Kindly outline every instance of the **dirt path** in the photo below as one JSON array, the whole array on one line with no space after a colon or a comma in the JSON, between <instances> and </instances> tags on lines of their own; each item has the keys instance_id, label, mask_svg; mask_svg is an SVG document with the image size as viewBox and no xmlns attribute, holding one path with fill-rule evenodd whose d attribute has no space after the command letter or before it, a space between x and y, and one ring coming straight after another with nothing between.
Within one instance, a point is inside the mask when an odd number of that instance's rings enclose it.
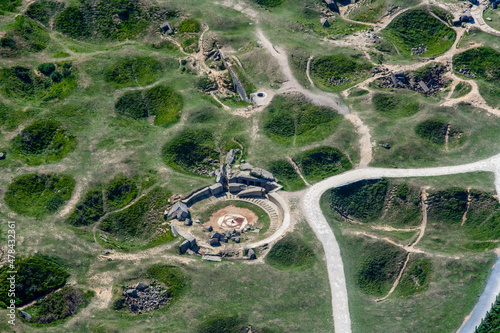
<instances>
[{"instance_id":1,"label":"dirt path","mask_svg":"<svg viewBox=\"0 0 500 333\"><path fill-rule=\"evenodd\" d=\"M378 299L376 299L376 302L380 302L383 301L389 297L394 291L397 287L405 269L410 258L411 252L408 252L407 254L404 262L403 265L400 270L397 277L387 295L382 298Z\"/></svg>"},{"instance_id":2,"label":"dirt path","mask_svg":"<svg viewBox=\"0 0 500 333\"><path fill-rule=\"evenodd\" d=\"M300 170L300 169L292 159L290 156L287 156L287 158L288 162L292 165L296 172L304 182L307 186L311 186L310 185L303 176Z\"/></svg>"},{"instance_id":3,"label":"dirt path","mask_svg":"<svg viewBox=\"0 0 500 333\"><path fill-rule=\"evenodd\" d=\"M83 178L79 180L78 180L75 186L75 188L71 197L71 198L65 206L55 215L56 219L63 219L73 211L80 200L82 196L83 192L83 188L88 184L89 180L88 178Z\"/></svg>"},{"instance_id":4,"label":"dirt path","mask_svg":"<svg viewBox=\"0 0 500 333\"><path fill-rule=\"evenodd\" d=\"M470 204L471 201L470 196L470 188L467 189L467 193L466 206L465 211L462 217L461 228L464 225L467 219L467 214Z\"/></svg>"},{"instance_id":5,"label":"dirt path","mask_svg":"<svg viewBox=\"0 0 500 333\"><path fill-rule=\"evenodd\" d=\"M306 67L306 75L310 83L312 88L316 87L313 81L310 76L310 64L313 58L313 56L310 56L308 59Z\"/></svg>"}]
</instances>

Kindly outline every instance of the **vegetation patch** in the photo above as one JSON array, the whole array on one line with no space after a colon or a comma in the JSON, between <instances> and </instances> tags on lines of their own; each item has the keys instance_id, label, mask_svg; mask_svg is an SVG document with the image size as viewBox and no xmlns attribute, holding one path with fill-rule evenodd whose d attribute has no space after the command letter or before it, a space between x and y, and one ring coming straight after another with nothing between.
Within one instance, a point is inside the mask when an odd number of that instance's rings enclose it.
<instances>
[{"instance_id":1,"label":"vegetation patch","mask_svg":"<svg viewBox=\"0 0 500 333\"><path fill-rule=\"evenodd\" d=\"M296 191L305 188L306 186L304 182L291 164L286 160L276 160L267 163L268 167L267 168L273 175L283 187L285 191Z\"/></svg>"},{"instance_id":2,"label":"vegetation patch","mask_svg":"<svg viewBox=\"0 0 500 333\"><path fill-rule=\"evenodd\" d=\"M488 47L478 47L466 51L456 55L453 58L453 66L457 74L462 74L464 73L475 78L483 79L487 81L496 82L500 79L500 53L492 48ZM465 68L469 71L464 71ZM470 72L470 74L466 73Z\"/></svg>"},{"instance_id":3,"label":"vegetation patch","mask_svg":"<svg viewBox=\"0 0 500 333\"><path fill-rule=\"evenodd\" d=\"M135 119L139 119L154 116L154 124L158 126L162 126L166 127L175 123L180 119L181 111L183 107L183 100L181 95L168 86L160 85L146 90L127 92L119 98L115 106L117 114Z\"/></svg>"},{"instance_id":4,"label":"vegetation patch","mask_svg":"<svg viewBox=\"0 0 500 333\"><path fill-rule=\"evenodd\" d=\"M318 107L302 96L290 95L292 96L275 96L270 104L264 112L263 119L264 133L273 140L280 143L288 145L301 145L323 139L332 133L342 119L334 110L322 107Z\"/></svg>"},{"instance_id":5,"label":"vegetation patch","mask_svg":"<svg viewBox=\"0 0 500 333\"><path fill-rule=\"evenodd\" d=\"M239 333L244 331L248 326L243 320L243 319L236 315L229 315L231 316L223 315L217 315L209 318L202 322L197 329L196 333Z\"/></svg>"},{"instance_id":6,"label":"vegetation patch","mask_svg":"<svg viewBox=\"0 0 500 333\"><path fill-rule=\"evenodd\" d=\"M328 147L319 147L297 154L293 159L300 169L304 177L310 182L314 182L349 170L352 168L352 164L348 158L339 150L333 147Z\"/></svg>"},{"instance_id":7,"label":"vegetation patch","mask_svg":"<svg viewBox=\"0 0 500 333\"><path fill-rule=\"evenodd\" d=\"M18 15L10 25L8 26L6 35L0 39L0 55L4 57L12 57L17 56L25 52L39 52L45 49L50 41L50 37L46 29L36 22L28 17L23 15Z\"/></svg>"},{"instance_id":8,"label":"vegetation patch","mask_svg":"<svg viewBox=\"0 0 500 333\"><path fill-rule=\"evenodd\" d=\"M444 148L446 143L446 138L448 135L448 147L454 148L462 144L465 140L465 136L461 129L457 128L446 122L440 119L435 118L433 119L429 119L419 123L415 128L415 133L421 138L427 141L440 147Z\"/></svg>"},{"instance_id":9,"label":"vegetation patch","mask_svg":"<svg viewBox=\"0 0 500 333\"><path fill-rule=\"evenodd\" d=\"M104 70L104 80L116 88L140 86L144 86L155 82L161 75L163 71L163 66L159 61L153 58L144 56L122 59L117 61Z\"/></svg>"},{"instance_id":10,"label":"vegetation patch","mask_svg":"<svg viewBox=\"0 0 500 333\"><path fill-rule=\"evenodd\" d=\"M58 321L73 315L79 310L88 305L95 292L91 291L85 292L78 288L71 286L66 286L56 292L52 292L43 299L23 310L32 316L27 322L41 324L46 324Z\"/></svg>"},{"instance_id":11,"label":"vegetation patch","mask_svg":"<svg viewBox=\"0 0 500 333\"><path fill-rule=\"evenodd\" d=\"M184 33L195 33L200 32L201 28L201 24L196 19L192 18L182 21L178 28L179 32Z\"/></svg>"},{"instance_id":12,"label":"vegetation patch","mask_svg":"<svg viewBox=\"0 0 500 333\"><path fill-rule=\"evenodd\" d=\"M208 158L219 159L219 153L214 151L215 145L213 134L206 130L198 130L186 129L176 136L170 141L165 144L162 151L163 158L166 164L171 167L180 171L191 173L196 168L203 165L208 165Z\"/></svg>"},{"instance_id":13,"label":"vegetation patch","mask_svg":"<svg viewBox=\"0 0 500 333\"><path fill-rule=\"evenodd\" d=\"M398 275L401 268L406 257L406 252L397 246L385 242L375 241L360 241L356 242L360 249L360 255L365 255L358 268L356 276L356 281L358 286L364 293L375 296L383 296L388 293ZM371 255L366 256L367 252Z\"/></svg>"},{"instance_id":14,"label":"vegetation patch","mask_svg":"<svg viewBox=\"0 0 500 333\"><path fill-rule=\"evenodd\" d=\"M439 191L428 196L428 212L429 218L444 223L452 225L460 224L462 222L462 218L467 206L467 193L465 190L458 188L451 188L451 189Z\"/></svg>"},{"instance_id":15,"label":"vegetation patch","mask_svg":"<svg viewBox=\"0 0 500 333\"><path fill-rule=\"evenodd\" d=\"M4 199L7 204L15 212L25 215L38 217L52 213L58 210L71 196L75 185L75 181L71 176L54 174L27 174L14 178L7 188Z\"/></svg>"},{"instance_id":16,"label":"vegetation patch","mask_svg":"<svg viewBox=\"0 0 500 333\"><path fill-rule=\"evenodd\" d=\"M166 265L156 264L150 267L149 267L146 274L147 278L154 279L165 285L167 288L168 295L172 298L171 302L176 300L183 294L185 290L188 285L186 276L183 273L178 267Z\"/></svg>"},{"instance_id":17,"label":"vegetation patch","mask_svg":"<svg viewBox=\"0 0 500 333\"><path fill-rule=\"evenodd\" d=\"M284 0L255 0L256 3L261 6L266 8L270 8L277 7L281 5L286 1Z\"/></svg>"},{"instance_id":18,"label":"vegetation patch","mask_svg":"<svg viewBox=\"0 0 500 333\"><path fill-rule=\"evenodd\" d=\"M0 15L5 15L6 12L13 12L17 9L16 8L20 6L22 2L21 0L0 0Z\"/></svg>"},{"instance_id":19,"label":"vegetation patch","mask_svg":"<svg viewBox=\"0 0 500 333\"><path fill-rule=\"evenodd\" d=\"M272 248L266 257L266 261L269 265L282 270L305 269L312 267L312 266L316 260L313 250L305 243L300 239L291 235L287 235L276 243Z\"/></svg>"},{"instance_id":20,"label":"vegetation patch","mask_svg":"<svg viewBox=\"0 0 500 333\"><path fill-rule=\"evenodd\" d=\"M49 25L50 20L62 7L62 3L57 2L53 1L44 0L40 0L31 4L28 8L25 14L32 19L37 21L41 23L46 26Z\"/></svg>"},{"instance_id":21,"label":"vegetation patch","mask_svg":"<svg viewBox=\"0 0 500 333\"><path fill-rule=\"evenodd\" d=\"M105 195L107 204L111 210L115 210L123 207L129 203L137 196L138 190L135 182L124 176L119 176L112 180L106 189Z\"/></svg>"},{"instance_id":22,"label":"vegetation patch","mask_svg":"<svg viewBox=\"0 0 500 333\"><path fill-rule=\"evenodd\" d=\"M348 88L363 80L369 73L372 67L370 63L360 57L362 56L352 56L341 54L336 55L316 57L311 63L310 74L312 79L317 85L321 89L329 91L340 91Z\"/></svg>"},{"instance_id":23,"label":"vegetation patch","mask_svg":"<svg viewBox=\"0 0 500 333\"><path fill-rule=\"evenodd\" d=\"M471 85L469 83L462 81L456 85L454 90L451 96L451 98L459 98L464 96L470 93L472 89Z\"/></svg>"},{"instance_id":24,"label":"vegetation patch","mask_svg":"<svg viewBox=\"0 0 500 333\"><path fill-rule=\"evenodd\" d=\"M430 281L431 276L432 268L431 260L427 258L423 257L415 258L410 257L409 261L395 291L399 295L407 297L420 293L424 291L428 288Z\"/></svg>"},{"instance_id":25,"label":"vegetation patch","mask_svg":"<svg viewBox=\"0 0 500 333\"><path fill-rule=\"evenodd\" d=\"M96 222L104 215L104 211L103 198L102 190L98 188L93 188L88 191L81 202L78 204L73 212L67 220L67 223L77 227L84 226L92 224Z\"/></svg>"},{"instance_id":26,"label":"vegetation patch","mask_svg":"<svg viewBox=\"0 0 500 333\"><path fill-rule=\"evenodd\" d=\"M452 45L456 37L456 32L431 15L427 10L421 9L413 9L404 12L394 19L384 30L384 34L387 40L396 46L399 51L406 56L412 55L430 57L438 55L448 50Z\"/></svg>"},{"instance_id":27,"label":"vegetation patch","mask_svg":"<svg viewBox=\"0 0 500 333\"><path fill-rule=\"evenodd\" d=\"M60 259L39 254L34 255L36 256L24 258L17 258L15 262L15 269L9 268L9 265L4 265L0 270L0 301L6 304L10 304L10 297L7 295L10 287L10 281L6 279L10 276L9 271L17 271L16 280L15 305L22 306L63 286L68 279L69 275Z\"/></svg>"},{"instance_id":28,"label":"vegetation patch","mask_svg":"<svg viewBox=\"0 0 500 333\"><path fill-rule=\"evenodd\" d=\"M11 68L5 68L0 70L0 90L7 98L24 100L29 101L37 101L44 102L56 99L61 99L70 94L77 84L72 63L66 62L59 64L55 64L56 68L49 76L43 75L38 75L30 68L20 66L16 66Z\"/></svg>"},{"instance_id":29,"label":"vegetation patch","mask_svg":"<svg viewBox=\"0 0 500 333\"><path fill-rule=\"evenodd\" d=\"M352 90L351 90L349 94L349 98L354 98L363 96L369 94L369 91L365 89L360 88L356 88Z\"/></svg>"},{"instance_id":30,"label":"vegetation patch","mask_svg":"<svg viewBox=\"0 0 500 333\"><path fill-rule=\"evenodd\" d=\"M168 204L168 199L171 195L171 192L163 188L157 187L141 198L129 207L123 210L112 213L103 218L100 223L99 228L107 234L101 233L98 239L102 245L108 248L113 248L121 250L142 249L157 245L172 240L173 238L169 230L162 227L163 219L163 212Z\"/></svg>"},{"instance_id":31,"label":"vegetation patch","mask_svg":"<svg viewBox=\"0 0 500 333\"><path fill-rule=\"evenodd\" d=\"M75 137L68 135L66 131L59 122L52 120L39 120L28 126L17 136L12 140L12 144L15 151L22 155L26 162L31 165L46 162L60 160L68 153L74 149L76 145Z\"/></svg>"},{"instance_id":32,"label":"vegetation patch","mask_svg":"<svg viewBox=\"0 0 500 333\"><path fill-rule=\"evenodd\" d=\"M418 112L420 107L419 103L415 101L396 94L381 93L377 93L372 97L372 102L375 108L375 110L385 117L394 119L406 117L410 117Z\"/></svg>"}]
</instances>

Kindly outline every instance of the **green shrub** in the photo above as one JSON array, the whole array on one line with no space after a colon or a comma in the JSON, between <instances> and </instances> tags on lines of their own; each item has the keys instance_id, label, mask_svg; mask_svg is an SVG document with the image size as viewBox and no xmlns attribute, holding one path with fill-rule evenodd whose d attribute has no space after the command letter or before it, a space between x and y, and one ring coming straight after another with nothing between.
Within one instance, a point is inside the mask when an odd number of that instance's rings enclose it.
<instances>
[{"instance_id":1,"label":"green shrub","mask_svg":"<svg viewBox=\"0 0 500 333\"><path fill-rule=\"evenodd\" d=\"M49 25L49 22L52 17L61 7L61 3L50 1L45 0L41 0L31 4L28 8L25 14L29 17L45 25L45 26Z\"/></svg>"},{"instance_id":2,"label":"green shrub","mask_svg":"<svg viewBox=\"0 0 500 333\"><path fill-rule=\"evenodd\" d=\"M444 147L446 139L446 134L448 130L448 142L449 146L455 147L459 145L464 142L465 136L461 130L451 125L440 119L435 118L433 119L429 119L419 123L415 128L415 132L418 136L427 141L441 147Z\"/></svg>"},{"instance_id":3,"label":"green shrub","mask_svg":"<svg viewBox=\"0 0 500 333\"><path fill-rule=\"evenodd\" d=\"M500 331L500 298L497 296L496 300L489 311L481 322L481 323L476 329L474 333L494 333Z\"/></svg>"},{"instance_id":4,"label":"green shrub","mask_svg":"<svg viewBox=\"0 0 500 333\"><path fill-rule=\"evenodd\" d=\"M356 88L349 92L349 98L353 98L363 96L369 94L369 91L365 89L357 88Z\"/></svg>"},{"instance_id":5,"label":"green shrub","mask_svg":"<svg viewBox=\"0 0 500 333\"><path fill-rule=\"evenodd\" d=\"M322 89L332 91L338 91L343 90L352 86L363 79L371 69L372 65L368 62L359 58L342 54L325 56L315 58L311 63L310 72L312 80ZM343 78L347 81L339 85L332 86L329 82L330 78L339 79Z\"/></svg>"},{"instance_id":6,"label":"green shrub","mask_svg":"<svg viewBox=\"0 0 500 333\"><path fill-rule=\"evenodd\" d=\"M303 152L296 155L293 159L300 169L304 177L310 182L318 181L325 178L350 170L352 165L348 158L340 151L333 147L318 147Z\"/></svg>"},{"instance_id":7,"label":"green shrub","mask_svg":"<svg viewBox=\"0 0 500 333\"><path fill-rule=\"evenodd\" d=\"M279 269L304 269L312 267L316 259L313 251L304 241L292 236L287 235L276 243L269 252L266 258L266 262L270 265Z\"/></svg>"},{"instance_id":8,"label":"green shrub","mask_svg":"<svg viewBox=\"0 0 500 333\"><path fill-rule=\"evenodd\" d=\"M117 88L148 85L156 81L161 75L163 71L163 67L159 61L153 58L142 56L139 57L120 59L104 70L104 77L105 81Z\"/></svg>"},{"instance_id":9,"label":"green shrub","mask_svg":"<svg viewBox=\"0 0 500 333\"><path fill-rule=\"evenodd\" d=\"M248 327L241 318L235 315L229 315L231 316L223 315L218 315L216 316L212 316L204 321L198 326L197 333L240 333Z\"/></svg>"},{"instance_id":10,"label":"green shrub","mask_svg":"<svg viewBox=\"0 0 500 333\"><path fill-rule=\"evenodd\" d=\"M423 45L427 46L428 50L419 56L430 57L443 53L451 47L456 37L456 32L431 15L427 10L421 9L411 9L397 16L383 31L386 38L390 43L395 44L399 51L407 56L411 56L411 49Z\"/></svg>"},{"instance_id":11,"label":"green shrub","mask_svg":"<svg viewBox=\"0 0 500 333\"><path fill-rule=\"evenodd\" d=\"M23 310L31 315L29 322L40 324L48 324L68 317L76 313L79 309L87 305L95 292L91 291L84 293L81 289L71 286L65 286L59 291L51 293L46 297L33 305Z\"/></svg>"},{"instance_id":12,"label":"green shrub","mask_svg":"<svg viewBox=\"0 0 500 333\"><path fill-rule=\"evenodd\" d=\"M168 166L178 170L190 173L193 169L201 165L204 160L210 157L215 158L220 157L214 151L215 145L213 135L212 133L205 130L201 130L185 129L184 131L177 135L170 141L165 144L162 150L163 159Z\"/></svg>"},{"instance_id":13,"label":"green shrub","mask_svg":"<svg viewBox=\"0 0 500 333\"><path fill-rule=\"evenodd\" d=\"M407 97L404 97L399 95L383 93L377 93L373 96L372 101L376 111L388 118L394 118L409 117L415 114L419 111L420 106L418 102L414 101Z\"/></svg>"},{"instance_id":14,"label":"green shrub","mask_svg":"<svg viewBox=\"0 0 500 333\"><path fill-rule=\"evenodd\" d=\"M217 89L217 83L207 75L204 75L198 79L197 86L198 89L204 92L208 92Z\"/></svg>"},{"instance_id":15,"label":"green shrub","mask_svg":"<svg viewBox=\"0 0 500 333\"><path fill-rule=\"evenodd\" d=\"M137 196L138 190L136 185L133 181L126 177L122 176L118 176L112 180L106 189L105 195L107 202L111 209L115 210L125 206L133 200Z\"/></svg>"},{"instance_id":16,"label":"green shrub","mask_svg":"<svg viewBox=\"0 0 500 333\"><path fill-rule=\"evenodd\" d=\"M54 24L55 29L68 36L72 38L79 39L90 37L91 33L90 28L87 24L84 13L80 9L78 6L70 5L63 10L56 18Z\"/></svg>"},{"instance_id":17,"label":"green shrub","mask_svg":"<svg viewBox=\"0 0 500 333\"><path fill-rule=\"evenodd\" d=\"M182 33L186 32L191 33L196 33L200 31L201 29L201 25L196 19L192 18L191 19L187 19L181 22L181 24L179 26L178 31Z\"/></svg>"},{"instance_id":18,"label":"green shrub","mask_svg":"<svg viewBox=\"0 0 500 333\"><path fill-rule=\"evenodd\" d=\"M115 106L116 113L120 115L134 119L138 119L145 118L149 116L148 107L143 97L143 91L131 91L123 94L118 100Z\"/></svg>"},{"instance_id":19,"label":"green shrub","mask_svg":"<svg viewBox=\"0 0 500 333\"><path fill-rule=\"evenodd\" d=\"M469 197L470 201L467 212L467 219L463 227L468 238L472 240L484 241L489 240L496 240L500 239L500 205L494 197L486 193L474 190L470 190Z\"/></svg>"},{"instance_id":20,"label":"green shrub","mask_svg":"<svg viewBox=\"0 0 500 333\"><path fill-rule=\"evenodd\" d=\"M277 178L279 182L283 187L285 191L296 191L305 188L306 186L304 182L294 168L288 161L284 160L276 160L274 161L268 162L268 166L267 169Z\"/></svg>"},{"instance_id":21,"label":"green shrub","mask_svg":"<svg viewBox=\"0 0 500 333\"><path fill-rule=\"evenodd\" d=\"M75 209L72 213L67 220L67 223L78 227L92 224L100 219L104 214L103 199L103 195L100 189L96 188L88 191L81 202L77 205Z\"/></svg>"},{"instance_id":22,"label":"green shrub","mask_svg":"<svg viewBox=\"0 0 500 333\"><path fill-rule=\"evenodd\" d=\"M420 258L418 259L410 259L397 287L396 292L397 294L408 297L424 291L427 289L430 282L431 269L432 267L431 261L427 258Z\"/></svg>"},{"instance_id":23,"label":"green shrub","mask_svg":"<svg viewBox=\"0 0 500 333\"><path fill-rule=\"evenodd\" d=\"M56 71L55 71L50 75L50 79L55 83L57 83L61 82L64 77L63 76L60 72Z\"/></svg>"},{"instance_id":24,"label":"green shrub","mask_svg":"<svg viewBox=\"0 0 500 333\"><path fill-rule=\"evenodd\" d=\"M500 79L500 53L492 48L488 47L477 47L479 48L474 48L453 56L453 67L456 73L460 75L462 69L465 68L469 69L471 73L475 74L476 78L484 79L487 81L498 83Z\"/></svg>"},{"instance_id":25,"label":"green shrub","mask_svg":"<svg viewBox=\"0 0 500 333\"><path fill-rule=\"evenodd\" d=\"M257 4L266 8L271 8L279 6L285 2L285 0L255 0L255 1Z\"/></svg>"},{"instance_id":26,"label":"green shrub","mask_svg":"<svg viewBox=\"0 0 500 333\"><path fill-rule=\"evenodd\" d=\"M38 66L38 71L47 76L49 76L54 72L56 68L54 64L52 63L43 63Z\"/></svg>"},{"instance_id":27,"label":"green shrub","mask_svg":"<svg viewBox=\"0 0 500 333\"><path fill-rule=\"evenodd\" d=\"M15 11L17 7L21 6L22 2L21 0L0 0L0 15L4 15L5 12L13 12Z\"/></svg>"},{"instance_id":28,"label":"green shrub","mask_svg":"<svg viewBox=\"0 0 500 333\"><path fill-rule=\"evenodd\" d=\"M275 96L270 104L265 110L263 116L263 125L265 134L275 141L285 144L303 144L317 141L331 134L341 120L341 117L332 109L316 106L306 99L302 97L280 96Z\"/></svg>"},{"instance_id":29,"label":"green shrub","mask_svg":"<svg viewBox=\"0 0 500 333\"><path fill-rule=\"evenodd\" d=\"M433 193L428 196L428 215L430 220L448 224L449 225L457 225L461 224L463 215L467 206L467 193L465 190L458 188L451 188L451 189L440 191Z\"/></svg>"},{"instance_id":30,"label":"green shrub","mask_svg":"<svg viewBox=\"0 0 500 333\"><path fill-rule=\"evenodd\" d=\"M468 94L472 90L472 86L469 83L462 81L456 85L454 90L451 96L451 98L459 98L464 96Z\"/></svg>"},{"instance_id":31,"label":"green shrub","mask_svg":"<svg viewBox=\"0 0 500 333\"><path fill-rule=\"evenodd\" d=\"M1 39L1 43L2 49L0 49L1 54L5 56L16 56L25 52L39 52L45 49L50 41L50 37L46 29L36 22L28 17L23 15L18 15L14 20L7 28L7 35Z\"/></svg>"},{"instance_id":32,"label":"green shrub","mask_svg":"<svg viewBox=\"0 0 500 333\"><path fill-rule=\"evenodd\" d=\"M47 294L65 284L69 276L60 259L43 255L37 254L35 256L24 258L17 258L15 262L15 266L13 270L8 265L4 265L0 270L0 300L6 304L10 304L8 293L10 283L7 277L10 277L9 271L17 271L15 283L16 287L15 296L16 305L21 306L34 300L39 297Z\"/></svg>"},{"instance_id":33,"label":"green shrub","mask_svg":"<svg viewBox=\"0 0 500 333\"><path fill-rule=\"evenodd\" d=\"M70 176L53 174L27 174L14 178L7 188L4 199L7 204L14 211L20 214L39 217L54 211L54 208L58 208L66 201L70 198L76 182ZM57 199L52 198L56 196L60 198L58 207L52 206ZM50 210L48 206L49 201L51 205Z\"/></svg>"}]
</instances>

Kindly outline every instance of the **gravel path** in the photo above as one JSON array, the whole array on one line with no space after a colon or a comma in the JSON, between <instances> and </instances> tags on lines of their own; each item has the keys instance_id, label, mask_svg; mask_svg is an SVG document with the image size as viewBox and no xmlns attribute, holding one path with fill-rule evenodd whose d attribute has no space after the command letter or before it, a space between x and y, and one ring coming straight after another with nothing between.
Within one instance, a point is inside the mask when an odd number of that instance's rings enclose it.
<instances>
[{"instance_id":1,"label":"gravel path","mask_svg":"<svg viewBox=\"0 0 500 333\"><path fill-rule=\"evenodd\" d=\"M354 170L325 179L308 189L302 201L302 208L309 224L324 247L325 254L332 296L332 307L334 320L335 332L351 333L351 325L348 302L348 297L343 264L339 247L334 235L320 208L320 196L329 189L341 186L365 179L378 179L383 177L392 178L436 176L482 171L495 172L495 185L498 193L500 193L500 154L490 158L476 162L457 166L411 169L366 168ZM485 290L486 295L495 297L500 290L500 282L495 290Z\"/></svg>"}]
</instances>

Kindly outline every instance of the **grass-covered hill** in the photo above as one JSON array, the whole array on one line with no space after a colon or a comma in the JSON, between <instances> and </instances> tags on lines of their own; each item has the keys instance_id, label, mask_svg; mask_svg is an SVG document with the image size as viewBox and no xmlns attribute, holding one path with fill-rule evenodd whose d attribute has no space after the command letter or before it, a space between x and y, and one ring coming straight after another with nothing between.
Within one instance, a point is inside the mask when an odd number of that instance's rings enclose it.
<instances>
[{"instance_id":1,"label":"grass-covered hill","mask_svg":"<svg viewBox=\"0 0 500 333\"><path fill-rule=\"evenodd\" d=\"M391 43L405 56L411 56L412 52L411 49L423 46L428 48L426 52L418 56L429 57L436 56L448 50L452 45L456 37L455 31L433 16L425 9L420 8L418 9L412 9L405 12L394 19L383 31L385 38Z\"/></svg>"},{"instance_id":2,"label":"grass-covered hill","mask_svg":"<svg viewBox=\"0 0 500 333\"><path fill-rule=\"evenodd\" d=\"M0 40L0 55L4 57L13 57L30 52L39 52L43 50L48 46L50 39L48 31L37 22L24 15L19 15L14 20L7 28L6 33Z\"/></svg>"}]
</instances>

